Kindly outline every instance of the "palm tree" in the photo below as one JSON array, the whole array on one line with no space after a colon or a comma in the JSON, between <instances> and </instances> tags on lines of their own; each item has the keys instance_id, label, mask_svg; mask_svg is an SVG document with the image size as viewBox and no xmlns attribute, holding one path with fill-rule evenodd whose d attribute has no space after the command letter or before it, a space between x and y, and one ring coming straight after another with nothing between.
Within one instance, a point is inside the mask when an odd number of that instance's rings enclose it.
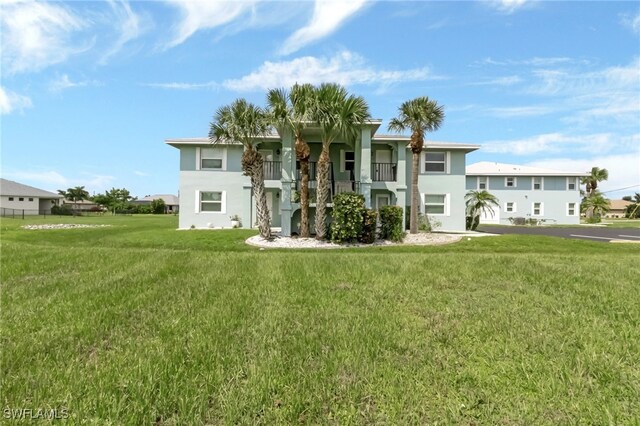
<instances>
[{"instance_id":1,"label":"palm tree","mask_svg":"<svg viewBox=\"0 0 640 426\"><path fill-rule=\"evenodd\" d=\"M256 215L261 238L271 239L270 220L270 215L267 204L264 182L264 159L255 148L256 139L266 135L269 129L265 111L261 108L243 99L237 99L229 105L221 107L217 110L210 125L209 138L212 143L224 140L242 143L244 147L241 163L244 174L250 177L253 191L256 202Z\"/></svg>"},{"instance_id":2,"label":"palm tree","mask_svg":"<svg viewBox=\"0 0 640 426\"><path fill-rule=\"evenodd\" d=\"M426 132L438 130L444 119L444 108L435 101L425 96L413 99L402 103L399 109L398 117L392 119L387 127L391 131L402 132L409 129L411 133L410 147L412 152L412 175L411 198L410 221L410 233L414 234L418 232L418 208L420 203L420 199L418 187L419 163L420 156L424 145L424 136Z\"/></svg>"},{"instance_id":3,"label":"palm tree","mask_svg":"<svg viewBox=\"0 0 640 426\"><path fill-rule=\"evenodd\" d=\"M625 216L630 219L637 218L635 217L640 217L640 193L635 193L634 197L630 196L621 197L623 200L632 202L626 208Z\"/></svg>"},{"instance_id":4,"label":"palm tree","mask_svg":"<svg viewBox=\"0 0 640 426\"><path fill-rule=\"evenodd\" d=\"M309 212L309 169L310 149L303 137L303 129L310 123L314 89L313 85L307 84L300 85L295 84L289 93L284 89L272 89L268 91L267 98L270 119L280 132L285 128L291 129L295 138L295 146L296 158L300 164L301 179L300 190L300 205L301 213L300 236L306 238L310 237Z\"/></svg>"},{"instance_id":5,"label":"palm tree","mask_svg":"<svg viewBox=\"0 0 640 426\"><path fill-rule=\"evenodd\" d=\"M584 212L591 212L592 216L589 217L600 218L604 214L610 210L610 202L603 194L598 191L589 196L584 199L581 205L581 210Z\"/></svg>"},{"instance_id":6,"label":"palm tree","mask_svg":"<svg viewBox=\"0 0 640 426\"><path fill-rule=\"evenodd\" d=\"M64 196L68 199L74 202L74 211L78 210L77 209L77 202L85 200L89 198L90 194L86 191L84 186L77 186L73 188L68 188L66 192L64 191L58 191L59 194Z\"/></svg>"},{"instance_id":7,"label":"palm tree","mask_svg":"<svg viewBox=\"0 0 640 426\"><path fill-rule=\"evenodd\" d=\"M325 239L327 230L326 221L326 205L329 193L329 167L330 161L329 150L331 143L340 137L349 143L354 142L359 134L362 124L370 118L368 105L363 97L349 94L345 88L335 83L323 83L314 90L314 102L312 110L313 120L320 128L322 148L317 167L317 188L315 221L316 233L316 238Z\"/></svg>"},{"instance_id":8,"label":"palm tree","mask_svg":"<svg viewBox=\"0 0 640 426\"><path fill-rule=\"evenodd\" d=\"M591 196L595 195L598 187L598 182L604 181L608 179L608 173L607 169L601 169L597 167L593 167L589 175L582 178L581 181L582 184L586 185L586 190L587 196Z\"/></svg>"},{"instance_id":9,"label":"palm tree","mask_svg":"<svg viewBox=\"0 0 640 426\"><path fill-rule=\"evenodd\" d=\"M475 230L478 226L481 212L485 214L490 213L492 217L494 213L492 206L499 207L499 202L497 198L486 190L478 191L472 190L465 195L465 199L467 215L472 218L470 229Z\"/></svg>"}]
</instances>

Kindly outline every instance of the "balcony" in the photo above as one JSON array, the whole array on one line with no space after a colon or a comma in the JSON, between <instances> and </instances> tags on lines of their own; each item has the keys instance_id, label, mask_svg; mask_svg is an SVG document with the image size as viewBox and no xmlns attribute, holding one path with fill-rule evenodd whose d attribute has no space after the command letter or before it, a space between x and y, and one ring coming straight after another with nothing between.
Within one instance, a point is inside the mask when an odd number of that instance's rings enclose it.
<instances>
[{"instance_id":1,"label":"balcony","mask_svg":"<svg viewBox=\"0 0 640 426\"><path fill-rule=\"evenodd\" d=\"M264 161L263 170L264 180L280 180L282 176L282 163L279 161Z\"/></svg>"},{"instance_id":2,"label":"balcony","mask_svg":"<svg viewBox=\"0 0 640 426\"><path fill-rule=\"evenodd\" d=\"M373 181L391 182L396 181L396 175L397 167L395 163L372 163L372 171L371 173Z\"/></svg>"}]
</instances>

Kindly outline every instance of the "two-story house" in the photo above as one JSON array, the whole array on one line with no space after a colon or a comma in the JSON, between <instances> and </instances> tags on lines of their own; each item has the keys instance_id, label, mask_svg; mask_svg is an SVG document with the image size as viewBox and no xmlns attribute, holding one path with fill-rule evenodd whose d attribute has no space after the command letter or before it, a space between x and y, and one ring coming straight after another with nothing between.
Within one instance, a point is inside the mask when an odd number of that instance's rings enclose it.
<instances>
[{"instance_id":1,"label":"two-story house","mask_svg":"<svg viewBox=\"0 0 640 426\"><path fill-rule=\"evenodd\" d=\"M563 224L580 224L580 179L586 173L553 170L542 168L487 162L480 162L466 166L466 190L487 190L499 200L499 206L480 216L480 223L489 224L510 224L512 219L518 218L543 220L550 223Z\"/></svg>"},{"instance_id":2,"label":"two-story house","mask_svg":"<svg viewBox=\"0 0 640 426\"><path fill-rule=\"evenodd\" d=\"M240 216L243 227L250 227L255 224L255 202L251 189L250 179L242 174L240 161L243 148L242 144L225 142L211 144L208 138L188 138L184 139L167 139L166 143L180 150L180 212L179 225L180 229L230 227L230 216ZM370 120L362 126L361 134L353 144L338 140L331 144L329 178L330 191L328 207L332 207L331 198L340 192L356 192L364 195L366 207L377 209L384 205L391 204L410 208L411 153L408 147L409 137L398 135L375 135L382 120ZM421 196L421 211L439 222L441 230L465 231L465 211L464 207L466 154L479 148L479 145L427 141L420 159L419 189ZM287 131L283 134L273 133L256 141L257 148L265 158L264 170L267 201L271 214L272 226L281 227L282 235L288 236L299 231L300 216L299 191L300 180L299 165L296 160L292 133ZM311 228L314 229L316 174L316 166L321 150L320 129L307 128L304 135L311 150L310 168Z\"/></svg>"}]
</instances>

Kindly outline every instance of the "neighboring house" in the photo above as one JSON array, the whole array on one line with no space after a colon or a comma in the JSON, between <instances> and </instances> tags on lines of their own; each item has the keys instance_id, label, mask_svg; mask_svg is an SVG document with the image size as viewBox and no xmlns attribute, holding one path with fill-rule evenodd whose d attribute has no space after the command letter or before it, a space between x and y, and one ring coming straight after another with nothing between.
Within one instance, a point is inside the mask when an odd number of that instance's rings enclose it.
<instances>
[{"instance_id":1,"label":"neighboring house","mask_svg":"<svg viewBox=\"0 0 640 426\"><path fill-rule=\"evenodd\" d=\"M610 210L603 216L606 218L625 218L626 209L632 202L624 200L610 200Z\"/></svg>"},{"instance_id":2,"label":"neighboring house","mask_svg":"<svg viewBox=\"0 0 640 426\"><path fill-rule=\"evenodd\" d=\"M580 224L580 178L586 175L585 173L552 170L541 168L489 162L479 162L466 167L466 190L486 190L499 199L499 208L493 208L491 213L481 215L480 223L487 224L511 224L510 218L520 218L541 220L553 224Z\"/></svg>"},{"instance_id":3,"label":"neighboring house","mask_svg":"<svg viewBox=\"0 0 640 426\"><path fill-rule=\"evenodd\" d=\"M58 205L60 201L63 197L61 195L5 179L0 179L0 212L2 216L6 216L14 214L36 215L41 214L50 214L52 205Z\"/></svg>"},{"instance_id":4,"label":"neighboring house","mask_svg":"<svg viewBox=\"0 0 640 426\"><path fill-rule=\"evenodd\" d=\"M249 177L243 175L241 168L242 145L225 140L212 145L208 138L187 138L183 139L167 139L166 143L180 150L180 214L179 225L181 229L195 228L230 227L230 217L238 214L244 228L255 224L255 205ZM329 207L333 196L342 192L357 192L363 195L367 207L377 209L384 205L391 204L409 208L411 199L411 153L408 147L409 137L397 135L374 135L382 120L372 120L364 124L359 137L352 146L339 140L331 144L329 179L330 188ZM427 141L420 159L419 189L421 194L421 210L437 221L440 230L465 231L465 162L466 154L479 148L479 145ZM296 162L293 137L289 131L282 135L273 133L256 141L258 150L265 158L264 170L267 202L271 215L272 226L281 228L284 236L299 232L300 212L298 191L300 183L299 166ZM305 131L305 138L311 149L310 172L310 220L313 233L315 212L316 165L321 151L319 129L310 128Z\"/></svg>"},{"instance_id":5,"label":"neighboring house","mask_svg":"<svg viewBox=\"0 0 640 426\"><path fill-rule=\"evenodd\" d=\"M162 199L165 204L165 214L179 213L179 200L177 196L170 194L154 194L156 195L151 195L135 200L131 201L131 204L138 205L151 205L152 201L158 199Z\"/></svg>"}]
</instances>

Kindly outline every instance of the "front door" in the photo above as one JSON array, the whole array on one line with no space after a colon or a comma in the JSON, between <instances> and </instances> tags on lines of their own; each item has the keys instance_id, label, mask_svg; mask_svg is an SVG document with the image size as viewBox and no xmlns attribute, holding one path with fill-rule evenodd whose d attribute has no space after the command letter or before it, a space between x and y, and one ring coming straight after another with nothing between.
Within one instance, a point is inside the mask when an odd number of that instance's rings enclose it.
<instances>
[{"instance_id":1,"label":"front door","mask_svg":"<svg viewBox=\"0 0 640 426\"><path fill-rule=\"evenodd\" d=\"M378 210L382 207L390 204L390 194L377 194L375 198L375 209Z\"/></svg>"}]
</instances>

